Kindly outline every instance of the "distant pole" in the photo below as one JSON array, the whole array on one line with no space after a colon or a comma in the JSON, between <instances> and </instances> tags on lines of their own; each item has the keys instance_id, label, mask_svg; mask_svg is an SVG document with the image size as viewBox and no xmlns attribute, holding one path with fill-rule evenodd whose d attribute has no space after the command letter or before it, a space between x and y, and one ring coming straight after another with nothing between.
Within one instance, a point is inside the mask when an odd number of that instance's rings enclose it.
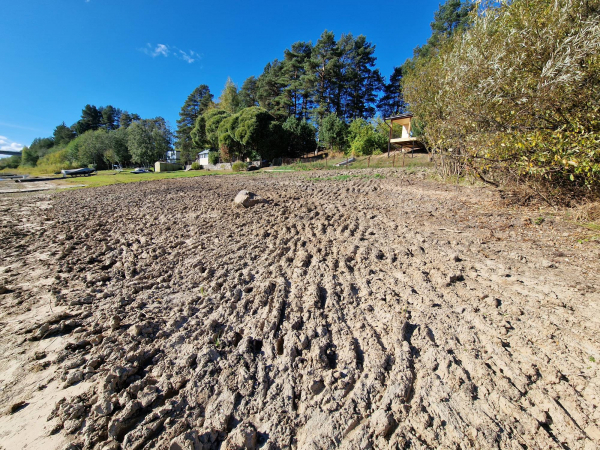
<instances>
[{"instance_id":1,"label":"distant pole","mask_svg":"<svg viewBox=\"0 0 600 450\"><path fill-rule=\"evenodd\" d=\"M405 152L403 151L402 167L405 167Z\"/></svg>"},{"instance_id":2,"label":"distant pole","mask_svg":"<svg viewBox=\"0 0 600 450\"><path fill-rule=\"evenodd\" d=\"M328 166L328 159L326 155L325 159L326 165L326 169Z\"/></svg>"},{"instance_id":3,"label":"distant pole","mask_svg":"<svg viewBox=\"0 0 600 450\"><path fill-rule=\"evenodd\" d=\"M368 158L368 169L370 166L370 155Z\"/></svg>"},{"instance_id":4,"label":"distant pole","mask_svg":"<svg viewBox=\"0 0 600 450\"><path fill-rule=\"evenodd\" d=\"M387 156L389 159L390 155L390 150L392 134L392 129L391 125L389 130L388 147L388 154Z\"/></svg>"}]
</instances>

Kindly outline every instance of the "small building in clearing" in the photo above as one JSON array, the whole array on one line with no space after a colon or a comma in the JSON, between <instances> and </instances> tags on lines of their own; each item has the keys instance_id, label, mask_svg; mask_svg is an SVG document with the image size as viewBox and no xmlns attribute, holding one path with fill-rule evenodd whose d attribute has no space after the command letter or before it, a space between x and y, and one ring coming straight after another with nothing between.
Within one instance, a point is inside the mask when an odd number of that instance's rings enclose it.
<instances>
[{"instance_id":1,"label":"small building in clearing","mask_svg":"<svg viewBox=\"0 0 600 450\"><path fill-rule=\"evenodd\" d=\"M197 159L199 164L203 166L205 166L209 164L209 156L210 150L208 149L206 149L201 152L198 155Z\"/></svg>"},{"instance_id":2,"label":"small building in clearing","mask_svg":"<svg viewBox=\"0 0 600 450\"><path fill-rule=\"evenodd\" d=\"M422 144L419 143L418 138L412 136L411 131L411 127L413 115L409 113L406 113L384 118L384 122L390 121L390 127L388 147L388 153L391 146L396 145L400 146L403 152L405 146L410 147L407 149L411 151L417 148L422 148ZM393 125L395 124L401 125L402 129L401 137L393 137Z\"/></svg>"}]
</instances>

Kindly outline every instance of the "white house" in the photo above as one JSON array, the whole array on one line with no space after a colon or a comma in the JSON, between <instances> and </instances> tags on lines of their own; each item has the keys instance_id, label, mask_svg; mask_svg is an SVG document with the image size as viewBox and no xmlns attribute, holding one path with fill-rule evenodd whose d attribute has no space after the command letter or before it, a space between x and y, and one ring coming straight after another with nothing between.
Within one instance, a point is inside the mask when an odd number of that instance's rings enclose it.
<instances>
[{"instance_id":1,"label":"white house","mask_svg":"<svg viewBox=\"0 0 600 450\"><path fill-rule=\"evenodd\" d=\"M170 150L166 152L166 161L170 163L176 163L180 161L180 156L181 152L177 150Z\"/></svg>"},{"instance_id":2,"label":"white house","mask_svg":"<svg viewBox=\"0 0 600 450\"><path fill-rule=\"evenodd\" d=\"M209 149L206 149L204 150L198 154L198 163L203 166L204 166L209 164Z\"/></svg>"}]
</instances>

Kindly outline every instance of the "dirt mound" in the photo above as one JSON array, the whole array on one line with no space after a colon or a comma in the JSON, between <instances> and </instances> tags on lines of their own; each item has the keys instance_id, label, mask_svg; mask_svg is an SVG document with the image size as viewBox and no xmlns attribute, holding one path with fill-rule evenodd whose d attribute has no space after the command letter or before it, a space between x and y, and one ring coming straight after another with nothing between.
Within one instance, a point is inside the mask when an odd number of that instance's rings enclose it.
<instances>
[{"instance_id":1,"label":"dirt mound","mask_svg":"<svg viewBox=\"0 0 600 450\"><path fill-rule=\"evenodd\" d=\"M396 171L352 171L342 177L311 175L206 177L104 187L54 195L2 199L2 242L8 244L0 259L1 309L0 403L9 406L22 401L12 414L0 417L0 441L29 443L90 449L385 448L594 448L600 444L600 369L600 310L598 249L568 246L570 227L553 217L536 224L525 213L499 209L495 193L481 188L449 187ZM43 435L27 438L28 426L7 427L43 401L50 406ZM232 200L241 189L251 190L267 201L248 209L232 208Z\"/></svg>"}]
</instances>

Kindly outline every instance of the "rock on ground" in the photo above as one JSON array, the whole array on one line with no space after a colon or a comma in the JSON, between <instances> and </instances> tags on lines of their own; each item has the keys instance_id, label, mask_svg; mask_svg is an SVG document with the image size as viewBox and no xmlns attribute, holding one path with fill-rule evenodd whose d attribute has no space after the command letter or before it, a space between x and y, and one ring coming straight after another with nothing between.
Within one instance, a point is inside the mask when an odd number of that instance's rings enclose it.
<instances>
[{"instance_id":1,"label":"rock on ground","mask_svg":"<svg viewBox=\"0 0 600 450\"><path fill-rule=\"evenodd\" d=\"M251 207L264 201L261 197L253 193L246 190L242 190L235 196L234 202L236 205L240 205L246 208Z\"/></svg>"}]
</instances>

